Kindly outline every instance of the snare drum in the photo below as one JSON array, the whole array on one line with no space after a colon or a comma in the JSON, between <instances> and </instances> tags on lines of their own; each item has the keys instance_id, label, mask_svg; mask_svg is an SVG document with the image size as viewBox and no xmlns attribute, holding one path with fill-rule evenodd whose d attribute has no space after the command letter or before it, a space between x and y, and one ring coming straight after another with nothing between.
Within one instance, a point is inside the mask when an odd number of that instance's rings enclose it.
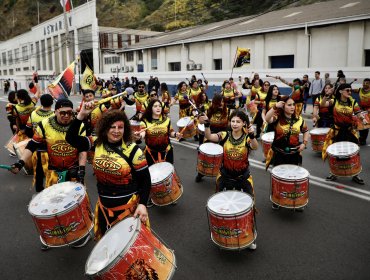
<instances>
[{"instance_id":1,"label":"snare drum","mask_svg":"<svg viewBox=\"0 0 370 280\"><path fill-rule=\"evenodd\" d=\"M130 124L131 130L132 133L137 132L139 132L141 129L140 122L135 120L130 120Z\"/></svg>"},{"instance_id":2,"label":"snare drum","mask_svg":"<svg viewBox=\"0 0 370 280\"><path fill-rule=\"evenodd\" d=\"M321 153L323 148L324 143L327 135L330 129L331 128L315 128L310 131L311 139L312 150Z\"/></svg>"},{"instance_id":3,"label":"snare drum","mask_svg":"<svg viewBox=\"0 0 370 280\"><path fill-rule=\"evenodd\" d=\"M13 146L16 154L19 159L21 159L21 158L24 153L26 147L29 141L31 141L31 139L27 139L15 144L14 142ZM33 175L33 170L32 157L25 162L23 169L26 175Z\"/></svg>"},{"instance_id":4,"label":"snare drum","mask_svg":"<svg viewBox=\"0 0 370 280\"><path fill-rule=\"evenodd\" d=\"M295 165L287 164L279 165L273 168L271 174L271 193L270 198L271 202L280 206L284 208L301 208L307 205L309 197L309 172L302 167Z\"/></svg>"},{"instance_id":5,"label":"snare drum","mask_svg":"<svg viewBox=\"0 0 370 280\"><path fill-rule=\"evenodd\" d=\"M362 130L369 129L370 127L370 119L369 115L367 111L362 111L360 114L367 120L367 124L365 125L364 125L362 120L357 116L355 116L357 124L357 130Z\"/></svg>"},{"instance_id":6,"label":"snare drum","mask_svg":"<svg viewBox=\"0 0 370 280\"><path fill-rule=\"evenodd\" d=\"M5 146L4 146L10 153L15 154L14 145L15 144L19 142L19 137L17 133L13 135L9 140Z\"/></svg>"},{"instance_id":7,"label":"snare drum","mask_svg":"<svg viewBox=\"0 0 370 280\"><path fill-rule=\"evenodd\" d=\"M360 148L357 144L350 142L342 141L344 142L338 142L331 145L327 148L327 155L328 153L330 171L333 175L341 177L350 177L354 176L358 174L363 170L361 165L359 152Z\"/></svg>"},{"instance_id":8,"label":"snare drum","mask_svg":"<svg viewBox=\"0 0 370 280\"><path fill-rule=\"evenodd\" d=\"M206 208L207 208L208 217L211 240L217 245L222 248L232 250L238 250L246 248L254 242L257 237L257 233L255 225L254 204L251 196L243 192L232 190L234 191L225 191L214 194L208 199Z\"/></svg>"},{"instance_id":9,"label":"snare drum","mask_svg":"<svg viewBox=\"0 0 370 280\"><path fill-rule=\"evenodd\" d=\"M141 223L139 219L129 217L118 223L103 236L95 246L87 259L85 267L85 274L91 279L107 279L111 280L118 279L172 279L176 268L176 259L173 250L169 249Z\"/></svg>"},{"instance_id":10,"label":"snare drum","mask_svg":"<svg viewBox=\"0 0 370 280\"><path fill-rule=\"evenodd\" d=\"M181 183L175 173L174 167L171 163L165 162L161 162L153 165L149 167L149 170L151 178L151 199L154 204L158 206L165 206L173 203L178 200L181 196L183 192L183 188L181 187Z\"/></svg>"},{"instance_id":11,"label":"snare drum","mask_svg":"<svg viewBox=\"0 0 370 280\"><path fill-rule=\"evenodd\" d=\"M273 132L269 132L264 134L263 134L261 138L262 140L262 148L264 155L265 158L267 158L268 153L272 145L274 138L275 133Z\"/></svg>"},{"instance_id":12,"label":"snare drum","mask_svg":"<svg viewBox=\"0 0 370 280\"><path fill-rule=\"evenodd\" d=\"M206 176L215 177L219 172L220 167L222 163L223 155L223 147L220 145L213 143L203 143L199 148L197 168L197 171L201 174Z\"/></svg>"},{"instance_id":13,"label":"snare drum","mask_svg":"<svg viewBox=\"0 0 370 280\"><path fill-rule=\"evenodd\" d=\"M196 128L193 119L190 117L183 117L177 121L177 125L179 132L181 132L183 134L183 138L190 138L196 135Z\"/></svg>"},{"instance_id":14,"label":"snare drum","mask_svg":"<svg viewBox=\"0 0 370 280\"><path fill-rule=\"evenodd\" d=\"M204 124L202 124L198 123L197 128L199 134L204 135L205 133L205 128Z\"/></svg>"},{"instance_id":15,"label":"snare drum","mask_svg":"<svg viewBox=\"0 0 370 280\"><path fill-rule=\"evenodd\" d=\"M31 200L28 210L32 217L40 236L41 242L50 247L60 247L68 245L72 245L76 242L87 236L93 230L93 216L85 189L82 184L74 182L63 182L45 189Z\"/></svg>"}]
</instances>

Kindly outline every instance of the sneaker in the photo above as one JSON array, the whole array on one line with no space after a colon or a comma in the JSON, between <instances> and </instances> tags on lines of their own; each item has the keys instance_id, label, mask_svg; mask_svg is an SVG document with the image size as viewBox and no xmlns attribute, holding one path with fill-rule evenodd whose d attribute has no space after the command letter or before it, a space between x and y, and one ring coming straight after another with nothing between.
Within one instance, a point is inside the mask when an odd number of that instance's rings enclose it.
<instances>
[{"instance_id":1,"label":"sneaker","mask_svg":"<svg viewBox=\"0 0 370 280\"><path fill-rule=\"evenodd\" d=\"M50 249L50 247L45 244L42 243L41 245L41 249L42 251L46 251Z\"/></svg>"},{"instance_id":2,"label":"sneaker","mask_svg":"<svg viewBox=\"0 0 370 280\"><path fill-rule=\"evenodd\" d=\"M328 176L328 178L327 176L325 180L328 181L334 181L338 178L334 175L332 174Z\"/></svg>"},{"instance_id":3,"label":"sneaker","mask_svg":"<svg viewBox=\"0 0 370 280\"><path fill-rule=\"evenodd\" d=\"M154 206L154 204L150 198L149 201L147 203L146 207L149 208L150 208Z\"/></svg>"},{"instance_id":4,"label":"sneaker","mask_svg":"<svg viewBox=\"0 0 370 280\"><path fill-rule=\"evenodd\" d=\"M363 179L362 179L357 175L353 177L352 176L352 181L356 182L357 184L364 185L365 184Z\"/></svg>"},{"instance_id":5,"label":"sneaker","mask_svg":"<svg viewBox=\"0 0 370 280\"><path fill-rule=\"evenodd\" d=\"M196 181L197 183L201 181L202 180L202 176L199 174L198 174L195 179L195 183Z\"/></svg>"},{"instance_id":6,"label":"sneaker","mask_svg":"<svg viewBox=\"0 0 370 280\"><path fill-rule=\"evenodd\" d=\"M275 210L279 210L280 207L278 207L280 206L274 203L272 203L272 209Z\"/></svg>"},{"instance_id":7,"label":"sneaker","mask_svg":"<svg viewBox=\"0 0 370 280\"><path fill-rule=\"evenodd\" d=\"M257 246L256 241L254 241L248 248L251 250L256 250Z\"/></svg>"},{"instance_id":8,"label":"sneaker","mask_svg":"<svg viewBox=\"0 0 370 280\"><path fill-rule=\"evenodd\" d=\"M77 244L71 246L74 248L80 248L85 246L91 238L90 234L88 234L87 237L86 237L83 239L77 242Z\"/></svg>"}]
</instances>

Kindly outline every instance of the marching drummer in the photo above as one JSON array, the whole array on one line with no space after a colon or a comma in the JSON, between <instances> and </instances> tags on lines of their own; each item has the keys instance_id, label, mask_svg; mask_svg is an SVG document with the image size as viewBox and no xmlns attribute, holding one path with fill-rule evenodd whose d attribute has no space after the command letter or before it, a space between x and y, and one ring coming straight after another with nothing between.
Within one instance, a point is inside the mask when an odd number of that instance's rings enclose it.
<instances>
[{"instance_id":1,"label":"marching drummer","mask_svg":"<svg viewBox=\"0 0 370 280\"><path fill-rule=\"evenodd\" d=\"M322 157L325 161L327 154L327 148L333 143L344 141L352 142L356 144L359 144L357 133L356 129L353 123L353 119L352 118L354 114L358 116L363 123L363 124L367 124L367 121L361 113L361 110L357 102L351 96L352 89L350 84L345 83L338 86L334 99L330 99L325 96L322 99L320 106L325 107L329 107L333 112L334 122L334 126L330 130L326 138L322 152ZM362 185L365 184L363 179L356 175L351 178L355 182ZM333 173L326 178L327 181L332 181L336 180L336 176Z\"/></svg>"},{"instance_id":2,"label":"marching drummer","mask_svg":"<svg viewBox=\"0 0 370 280\"><path fill-rule=\"evenodd\" d=\"M89 137L79 136L78 131L83 119L90 113L94 107L94 102L84 103L67 133L66 139L72 146L80 151L87 151L91 149L95 150L93 165L94 172L97 180L97 187L99 196L95 209L95 224L94 231L96 240L100 239L110 227L114 226L118 222L128 216L132 216L139 217L141 221L149 226L148 214L146 204L148 200L151 184L150 174L145 156L140 148L136 144L131 141L131 132L130 123L125 113L117 110L113 110L105 113L99 121L96 129L97 137Z\"/></svg>"},{"instance_id":3,"label":"marching drummer","mask_svg":"<svg viewBox=\"0 0 370 280\"><path fill-rule=\"evenodd\" d=\"M83 184L84 182L86 159L86 152L78 150L69 145L66 140L66 133L72 122L74 113L73 110L73 103L67 99L59 99L55 105L55 115L43 120L38 125L32 139L26 146L24 153L19 161L12 165L11 172L16 174L24 167L25 163L31 159L32 155L37 149L42 148L44 143L47 149L49 158L48 169L46 175L45 188L55 184L66 181L77 181ZM76 244L72 247L81 247L87 244L90 238L90 234L87 237ZM84 135L84 129L80 122L76 134ZM43 244L41 249L46 251L49 247Z\"/></svg>"},{"instance_id":4,"label":"marching drummer","mask_svg":"<svg viewBox=\"0 0 370 280\"><path fill-rule=\"evenodd\" d=\"M179 103L179 119L184 117L191 116L191 105L189 101L189 95L186 83L182 81L178 84L177 89L178 90L171 102L171 106L178 101Z\"/></svg>"},{"instance_id":5,"label":"marching drummer","mask_svg":"<svg viewBox=\"0 0 370 280\"><path fill-rule=\"evenodd\" d=\"M352 90L354 91L354 92L359 94L360 101L360 105L361 109L369 115L370 113L370 79L368 78L363 79L363 84L362 88ZM360 145L366 145L366 140L368 136L369 132L369 131L368 127L367 129L359 130L360 137L359 138Z\"/></svg>"},{"instance_id":6,"label":"marching drummer","mask_svg":"<svg viewBox=\"0 0 370 280\"><path fill-rule=\"evenodd\" d=\"M313 111L313 122L314 126L321 128L325 127L326 128L330 128L333 124L333 114L329 107L321 106L321 102L325 95L326 100L328 101L334 98L334 89L333 85L329 83L325 85L320 95L315 101Z\"/></svg>"},{"instance_id":7,"label":"marching drummer","mask_svg":"<svg viewBox=\"0 0 370 280\"><path fill-rule=\"evenodd\" d=\"M148 100L149 96L149 95L146 91L146 83L143 81L139 81L137 87L138 87L138 91L134 93L134 95L136 106L136 110L135 117L139 120L142 116L145 110L145 108L143 108L143 104Z\"/></svg>"},{"instance_id":8,"label":"marching drummer","mask_svg":"<svg viewBox=\"0 0 370 280\"><path fill-rule=\"evenodd\" d=\"M223 146L224 153L223 162L216 180L216 191L231 190L239 190L248 193L254 198L255 194L254 195L253 179L250 173L248 157L251 150L256 150L259 146L254 134L254 128L249 124L249 120L247 116L244 112L237 110L230 114L231 127L231 131L222 131L218 133L211 133L210 128L210 123L207 116L200 116L200 122L205 124L205 138L211 141L218 143ZM257 246L256 241L249 248L254 250Z\"/></svg>"}]
</instances>

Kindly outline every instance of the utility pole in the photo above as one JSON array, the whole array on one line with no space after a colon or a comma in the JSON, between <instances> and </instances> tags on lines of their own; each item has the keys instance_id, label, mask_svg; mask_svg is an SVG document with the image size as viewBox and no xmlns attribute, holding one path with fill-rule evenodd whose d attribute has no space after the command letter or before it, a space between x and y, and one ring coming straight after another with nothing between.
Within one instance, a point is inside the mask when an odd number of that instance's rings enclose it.
<instances>
[{"instance_id":1,"label":"utility pole","mask_svg":"<svg viewBox=\"0 0 370 280\"><path fill-rule=\"evenodd\" d=\"M38 19L38 24L40 24L40 14L39 5L39 1L37 1L37 5Z\"/></svg>"},{"instance_id":2,"label":"utility pole","mask_svg":"<svg viewBox=\"0 0 370 280\"><path fill-rule=\"evenodd\" d=\"M68 66L70 62L69 51L70 47L69 34L69 27L67 15L65 7L65 5L63 5L64 18L65 28L65 34L66 46L66 50L67 66Z\"/></svg>"}]
</instances>

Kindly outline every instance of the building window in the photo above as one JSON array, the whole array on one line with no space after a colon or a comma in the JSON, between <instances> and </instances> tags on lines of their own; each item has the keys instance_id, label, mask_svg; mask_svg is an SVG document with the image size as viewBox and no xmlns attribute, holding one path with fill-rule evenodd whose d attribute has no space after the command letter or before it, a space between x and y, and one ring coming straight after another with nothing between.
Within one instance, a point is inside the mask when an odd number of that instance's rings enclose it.
<instances>
[{"instance_id":1,"label":"building window","mask_svg":"<svg viewBox=\"0 0 370 280\"><path fill-rule=\"evenodd\" d=\"M22 60L26 60L24 61L28 60L28 46L23 46L22 49Z\"/></svg>"},{"instance_id":2,"label":"building window","mask_svg":"<svg viewBox=\"0 0 370 280\"><path fill-rule=\"evenodd\" d=\"M294 55L283 55L281 56L270 56L269 59L270 63L270 67L271 69L280 68L294 68Z\"/></svg>"},{"instance_id":3,"label":"building window","mask_svg":"<svg viewBox=\"0 0 370 280\"><path fill-rule=\"evenodd\" d=\"M14 75L14 70L12 69L9 70L9 75Z\"/></svg>"},{"instance_id":4,"label":"building window","mask_svg":"<svg viewBox=\"0 0 370 280\"><path fill-rule=\"evenodd\" d=\"M14 57L15 63L18 63L19 61L19 48L15 49L14 50Z\"/></svg>"},{"instance_id":5,"label":"building window","mask_svg":"<svg viewBox=\"0 0 370 280\"><path fill-rule=\"evenodd\" d=\"M5 76L8 74L7 70L5 70L3 71Z\"/></svg>"},{"instance_id":6,"label":"building window","mask_svg":"<svg viewBox=\"0 0 370 280\"><path fill-rule=\"evenodd\" d=\"M120 64L120 57L112 57L112 63L115 64Z\"/></svg>"},{"instance_id":7,"label":"building window","mask_svg":"<svg viewBox=\"0 0 370 280\"><path fill-rule=\"evenodd\" d=\"M135 43L139 43L140 39L139 35L135 35Z\"/></svg>"},{"instance_id":8,"label":"building window","mask_svg":"<svg viewBox=\"0 0 370 280\"><path fill-rule=\"evenodd\" d=\"M107 64L112 64L112 58L110 57L105 57L104 59L104 63Z\"/></svg>"},{"instance_id":9,"label":"building window","mask_svg":"<svg viewBox=\"0 0 370 280\"><path fill-rule=\"evenodd\" d=\"M46 65L46 49L45 42L46 44L45 40L41 40L41 49L42 65L42 70L47 70Z\"/></svg>"},{"instance_id":10,"label":"building window","mask_svg":"<svg viewBox=\"0 0 370 280\"><path fill-rule=\"evenodd\" d=\"M370 50L365 50L365 65L363 66L367 67L370 67Z\"/></svg>"},{"instance_id":11,"label":"building window","mask_svg":"<svg viewBox=\"0 0 370 280\"><path fill-rule=\"evenodd\" d=\"M131 62L134 61L134 53L132 52L127 52L126 55L126 60L127 62Z\"/></svg>"},{"instance_id":12,"label":"building window","mask_svg":"<svg viewBox=\"0 0 370 280\"><path fill-rule=\"evenodd\" d=\"M4 67L7 63L6 53L4 51L2 54L2 60Z\"/></svg>"},{"instance_id":13,"label":"building window","mask_svg":"<svg viewBox=\"0 0 370 280\"><path fill-rule=\"evenodd\" d=\"M222 70L222 59L214 59L213 62L214 66L214 70Z\"/></svg>"},{"instance_id":14,"label":"building window","mask_svg":"<svg viewBox=\"0 0 370 280\"><path fill-rule=\"evenodd\" d=\"M169 71L181 71L181 62L173 62L168 64L169 67Z\"/></svg>"},{"instance_id":15,"label":"building window","mask_svg":"<svg viewBox=\"0 0 370 280\"><path fill-rule=\"evenodd\" d=\"M13 64L13 58L12 51L8 51L8 63L9 65Z\"/></svg>"},{"instance_id":16,"label":"building window","mask_svg":"<svg viewBox=\"0 0 370 280\"><path fill-rule=\"evenodd\" d=\"M138 56L138 60L141 61L143 60L143 51L141 50L137 52Z\"/></svg>"},{"instance_id":17,"label":"building window","mask_svg":"<svg viewBox=\"0 0 370 280\"><path fill-rule=\"evenodd\" d=\"M151 52L151 70L156 70L158 69L157 62L157 49L152 49Z\"/></svg>"}]
</instances>

